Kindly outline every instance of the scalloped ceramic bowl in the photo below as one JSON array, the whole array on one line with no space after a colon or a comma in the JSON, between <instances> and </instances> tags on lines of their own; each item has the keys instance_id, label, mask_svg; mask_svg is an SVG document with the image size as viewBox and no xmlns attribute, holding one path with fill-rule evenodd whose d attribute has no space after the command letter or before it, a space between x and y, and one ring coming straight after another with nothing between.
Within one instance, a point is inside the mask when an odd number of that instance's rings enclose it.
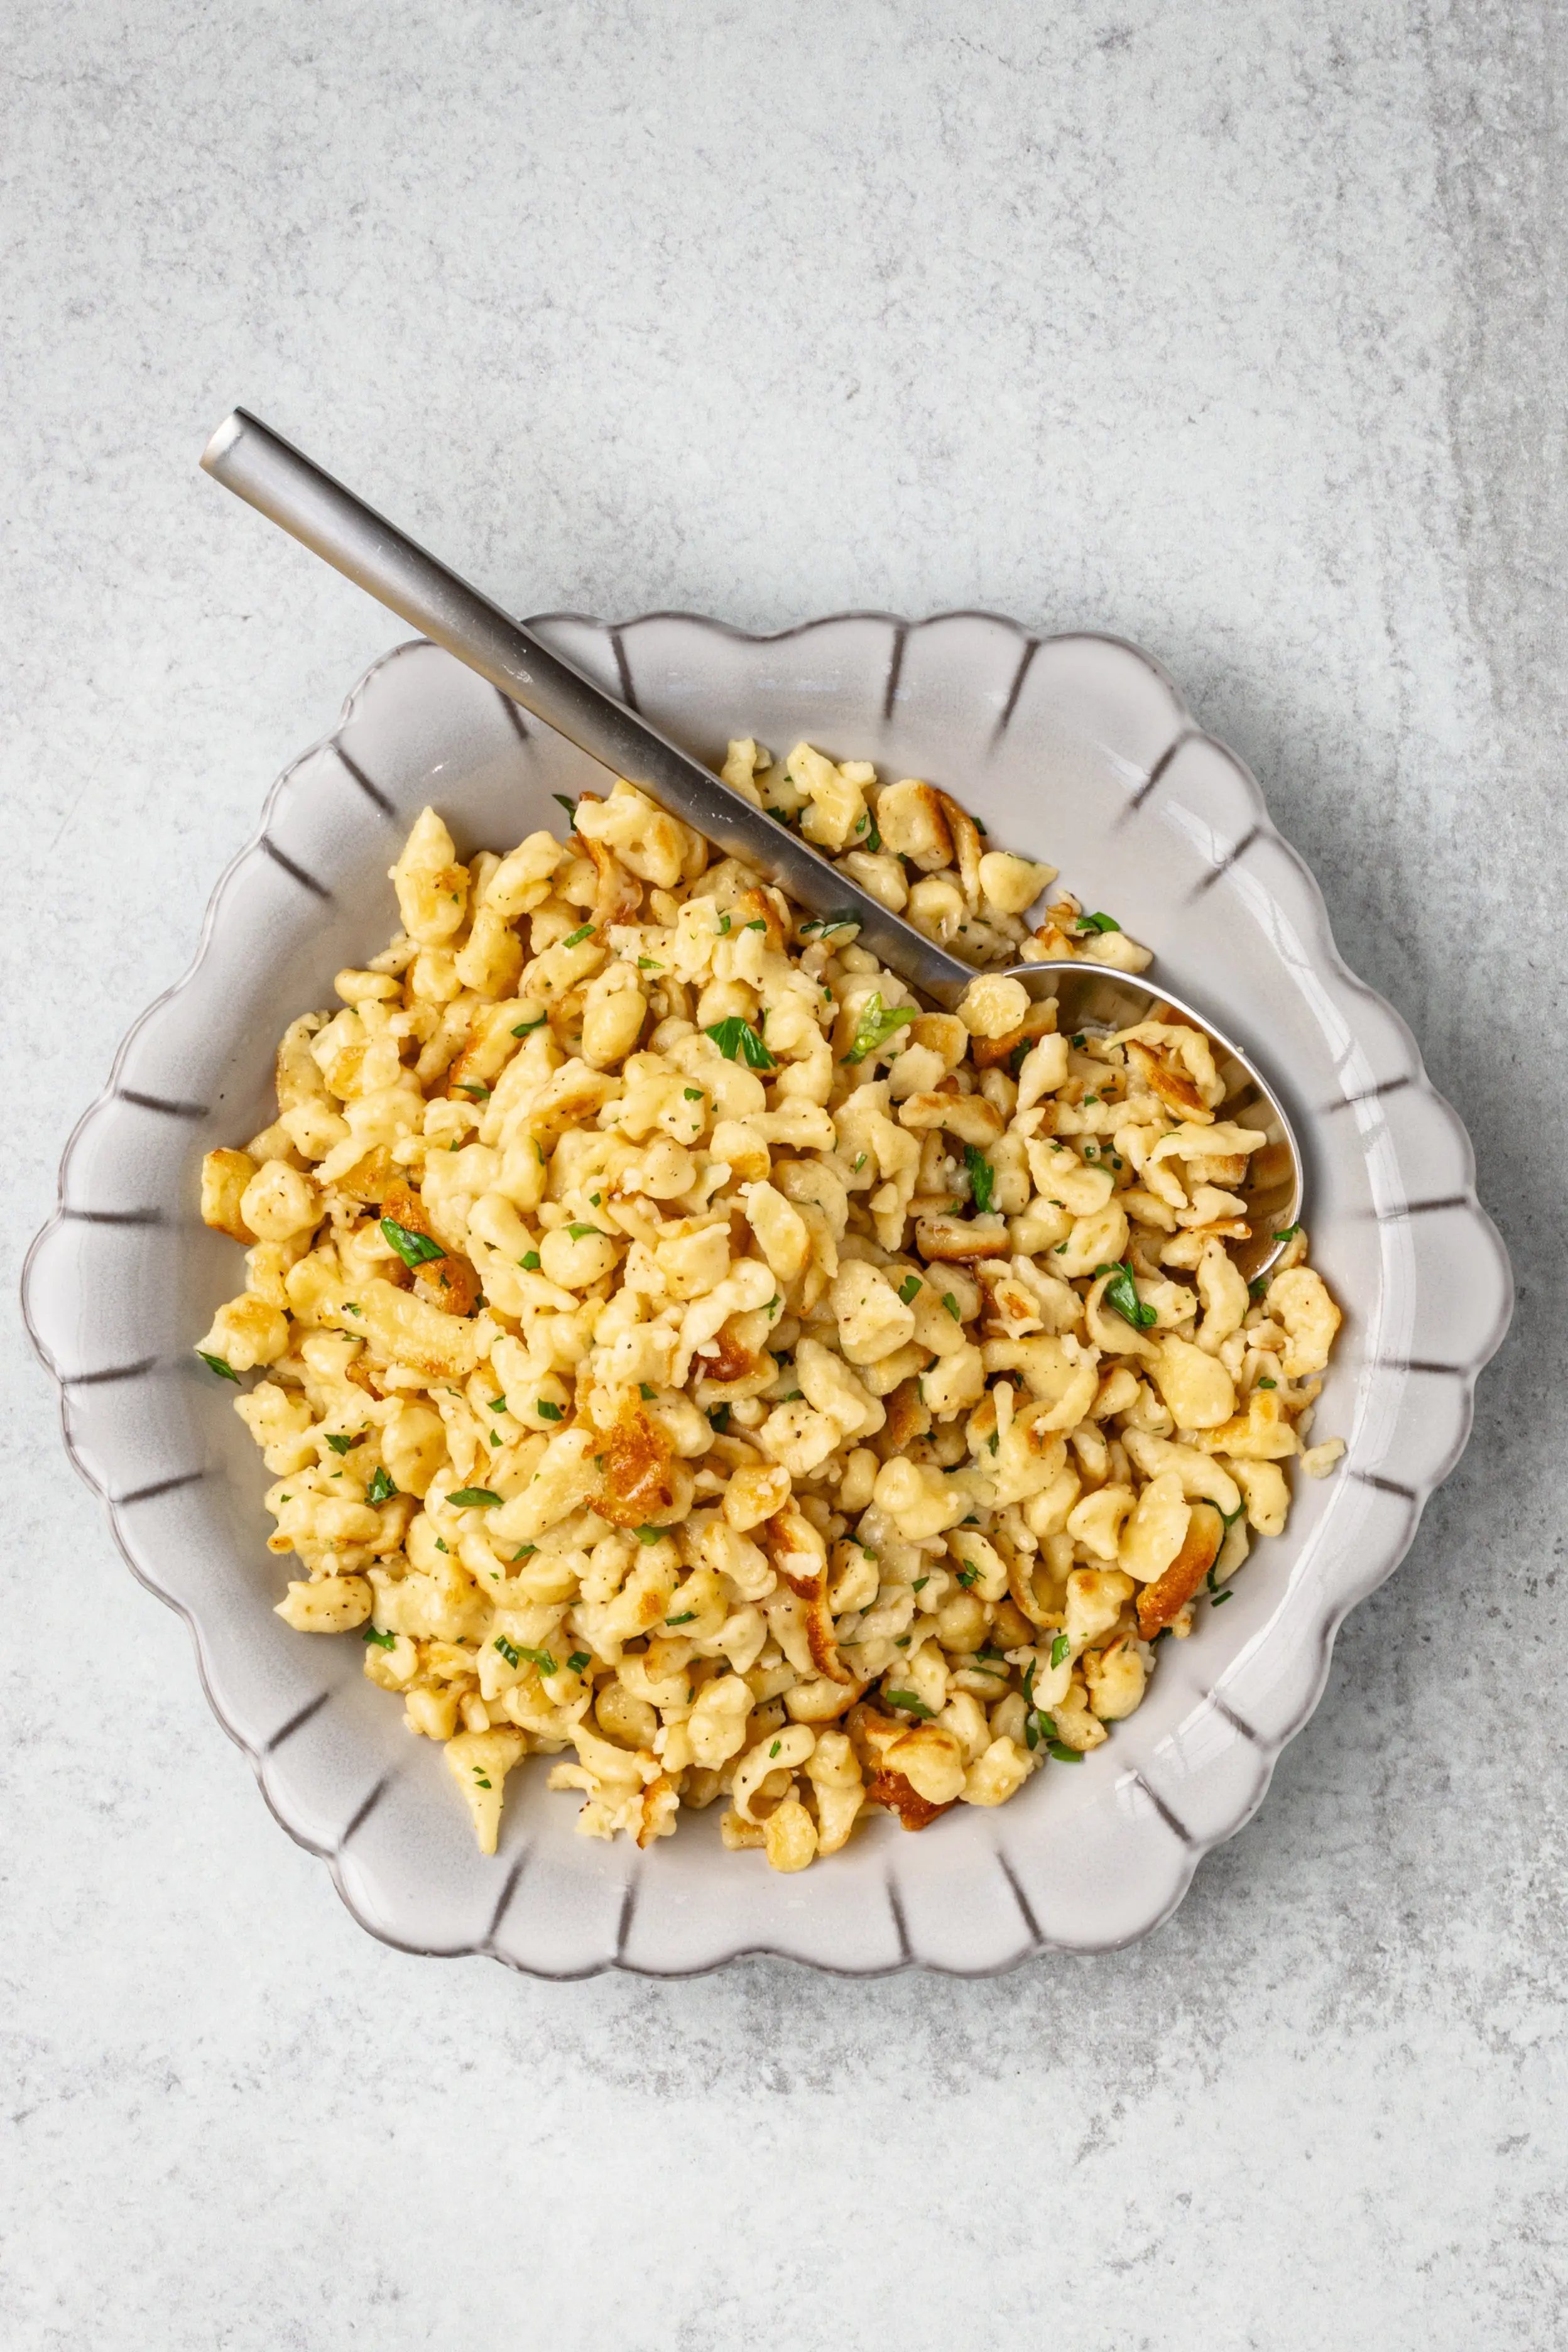
<instances>
[{"instance_id":1,"label":"scalloped ceramic bowl","mask_svg":"<svg viewBox=\"0 0 1568 2352\"><path fill-rule=\"evenodd\" d=\"M359 1641L300 1638L273 1614L280 1571L263 1544L265 1472L225 1390L190 1352L238 1273L234 1245L198 1221L200 1156L256 1131L271 1115L272 1048L289 1018L330 1000L332 973L381 943L395 925L386 869L418 808L436 803L467 852L512 843L603 772L428 643L399 646L354 688L337 732L286 772L268 800L261 832L219 883L192 970L137 1022L65 1155L58 1213L33 1245L23 1284L30 1331L61 1390L65 1439L139 1579L187 1618L213 1708L251 1760L279 1821L328 1864L350 1909L376 1936L426 1954L487 1953L538 1975L696 1971L759 1949L844 1971L1002 1969L1036 1950L1104 1951L1143 1935L1172 1913L1203 1853L1251 1816L1279 1751L1317 1704L1341 1619L1391 1573L1468 1433L1474 1379L1507 1327L1511 1283L1500 1241L1475 1200L1468 1138L1428 1082L1405 1024L1339 961L1316 884L1271 825L1251 775L1194 722L1163 670L1125 644L1084 635L1035 639L1005 620L963 613L911 625L881 616L843 615L761 640L692 616L655 615L616 629L570 616L536 623L542 635L716 765L729 733L751 732L780 750L805 734L831 752L940 781L1008 845L1059 861L1067 883L1157 950L1156 974L1229 1029L1271 1076L1304 1142L1313 1255L1347 1313L1314 1433L1344 1435L1349 1455L1326 1483L1300 1482L1288 1535L1259 1547L1224 1612L1205 1612L1189 1641L1166 1645L1144 1706L1078 1769L1047 1769L1002 1810L956 1809L918 1837L880 1818L829 1864L779 1877L757 1853L725 1854L710 1811L645 1853L576 1837L573 1801L546 1792L538 1759L513 1779L497 1859L479 1855L436 1746L407 1736L397 1706L363 1678Z\"/></svg>"}]
</instances>

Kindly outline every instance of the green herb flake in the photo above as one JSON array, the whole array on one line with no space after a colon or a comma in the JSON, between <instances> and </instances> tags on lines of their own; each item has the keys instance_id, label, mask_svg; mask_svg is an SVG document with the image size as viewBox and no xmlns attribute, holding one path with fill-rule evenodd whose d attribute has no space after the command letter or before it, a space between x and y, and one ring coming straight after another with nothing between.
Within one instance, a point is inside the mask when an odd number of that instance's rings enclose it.
<instances>
[{"instance_id":1,"label":"green herb flake","mask_svg":"<svg viewBox=\"0 0 1568 2352\"><path fill-rule=\"evenodd\" d=\"M641 1399L645 1402L650 1402L655 1400L658 1392L655 1387L646 1382L639 1382L639 1392Z\"/></svg>"},{"instance_id":2,"label":"green herb flake","mask_svg":"<svg viewBox=\"0 0 1568 2352\"><path fill-rule=\"evenodd\" d=\"M449 1549L443 1539L438 1537L436 1539L436 1549L444 1554L449 1554Z\"/></svg>"},{"instance_id":3,"label":"green herb flake","mask_svg":"<svg viewBox=\"0 0 1568 2352\"><path fill-rule=\"evenodd\" d=\"M378 1465L367 1486L365 1492L365 1502L371 1505L379 1505L395 1496L399 1491L386 1467Z\"/></svg>"},{"instance_id":4,"label":"green herb flake","mask_svg":"<svg viewBox=\"0 0 1568 2352\"><path fill-rule=\"evenodd\" d=\"M1121 927L1116 919L1102 912L1086 913L1080 916L1079 923L1079 932L1080 936L1087 934L1100 934L1120 931Z\"/></svg>"},{"instance_id":5,"label":"green herb flake","mask_svg":"<svg viewBox=\"0 0 1568 2352\"><path fill-rule=\"evenodd\" d=\"M1294 1223L1285 1228L1275 1232L1272 1236L1277 1242L1288 1243L1295 1238L1302 1229L1300 1223Z\"/></svg>"},{"instance_id":6,"label":"green herb flake","mask_svg":"<svg viewBox=\"0 0 1568 2352\"><path fill-rule=\"evenodd\" d=\"M1135 1330L1145 1330L1155 1326L1158 1319L1156 1309L1141 1299L1137 1292L1130 1263L1125 1261L1110 1265L1102 1265L1095 1268L1095 1278L1107 1275L1111 1276L1102 1294L1103 1301Z\"/></svg>"},{"instance_id":7,"label":"green herb flake","mask_svg":"<svg viewBox=\"0 0 1568 2352\"><path fill-rule=\"evenodd\" d=\"M852 1172L858 1172L865 1166L868 1155L864 1152L860 1152L852 1163Z\"/></svg>"},{"instance_id":8,"label":"green herb flake","mask_svg":"<svg viewBox=\"0 0 1568 2352\"><path fill-rule=\"evenodd\" d=\"M979 1570L973 1563L967 1561L957 1572L957 1581L967 1590L972 1589L977 1580Z\"/></svg>"},{"instance_id":9,"label":"green herb flake","mask_svg":"<svg viewBox=\"0 0 1568 2352\"><path fill-rule=\"evenodd\" d=\"M513 1564L531 1556L537 1551L537 1546L531 1543L522 1545L512 1557Z\"/></svg>"},{"instance_id":10,"label":"green herb flake","mask_svg":"<svg viewBox=\"0 0 1568 2352\"><path fill-rule=\"evenodd\" d=\"M766 931L767 926L764 919L754 919L747 922L742 928L747 931Z\"/></svg>"},{"instance_id":11,"label":"green herb flake","mask_svg":"<svg viewBox=\"0 0 1568 2352\"><path fill-rule=\"evenodd\" d=\"M769 1072L777 1066L759 1034L744 1018L736 1014L709 1027L703 1033L716 1044L725 1059L733 1062L742 1059L752 1069Z\"/></svg>"},{"instance_id":12,"label":"green herb flake","mask_svg":"<svg viewBox=\"0 0 1568 2352\"><path fill-rule=\"evenodd\" d=\"M482 1086L459 1083L459 1089L475 1101L483 1101L490 1098L490 1089Z\"/></svg>"},{"instance_id":13,"label":"green herb flake","mask_svg":"<svg viewBox=\"0 0 1568 2352\"><path fill-rule=\"evenodd\" d=\"M540 1270L541 1259L539 1252L531 1250L524 1254L518 1263L523 1270L534 1271Z\"/></svg>"},{"instance_id":14,"label":"green herb flake","mask_svg":"<svg viewBox=\"0 0 1568 2352\"><path fill-rule=\"evenodd\" d=\"M922 1286L921 1278L910 1273L899 1286L898 1295L901 1302L907 1305L910 1304Z\"/></svg>"},{"instance_id":15,"label":"green herb flake","mask_svg":"<svg viewBox=\"0 0 1568 2352\"><path fill-rule=\"evenodd\" d=\"M637 960L637 968L640 971L658 971L663 969L663 965L657 960L645 956L639 956Z\"/></svg>"},{"instance_id":16,"label":"green herb flake","mask_svg":"<svg viewBox=\"0 0 1568 2352\"><path fill-rule=\"evenodd\" d=\"M1267 1377L1259 1380L1257 1383L1258 1388L1261 1390L1273 1391L1277 1389L1277 1383L1275 1380Z\"/></svg>"},{"instance_id":17,"label":"green herb flake","mask_svg":"<svg viewBox=\"0 0 1568 2352\"><path fill-rule=\"evenodd\" d=\"M731 1407L727 1402L708 1410L708 1417L711 1426L716 1434L722 1434L727 1431L731 1415Z\"/></svg>"},{"instance_id":18,"label":"green herb flake","mask_svg":"<svg viewBox=\"0 0 1568 2352\"><path fill-rule=\"evenodd\" d=\"M385 1240L410 1269L443 1257L447 1255L441 1244L427 1234L412 1231L389 1215L380 1219L380 1231Z\"/></svg>"},{"instance_id":19,"label":"green herb flake","mask_svg":"<svg viewBox=\"0 0 1568 2352\"><path fill-rule=\"evenodd\" d=\"M770 1759L779 1754L782 1745L782 1740L776 1738L772 1744L769 1750Z\"/></svg>"},{"instance_id":20,"label":"green herb flake","mask_svg":"<svg viewBox=\"0 0 1568 2352\"><path fill-rule=\"evenodd\" d=\"M971 1183L973 1202L977 1213L983 1214L989 1213L992 1207L994 1187L994 1171L983 1150L973 1145L964 1145L964 1159Z\"/></svg>"},{"instance_id":21,"label":"green herb flake","mask_svg":"<svg viewBox=\"0 0 1568 2352\"><path fill-rule=\"evenodd\" d=\"M541 1398L535 1400L535 1410L542 1418L550 1422L561 1422L564 1417L563 1408L548 1399Z\"/></svg>"},{"instance_id":22,"label":"green herb flake","mask_svg":"<svg viewBox=\"0 0 1568 2352\"><path fill-rule=\"evenodd\" d=\"M689 1611L668 1618L664 1621L667 1626L674 1627L695 1622L697 1612Z\"/></svg>"},{"instance_id":23,"label":"green herb flake","mask_svg":"<svg viewBox=\"0 0 1568 2352\"><path fill-rule=\"evenodd\" d=\"M701 1102L704 1098L703 1090L699 1087L688 1087L683 1090L683 1098L689 1101Z\"/></svg>"},{"instance_id":24,"label":"green herb flake","mask_svg":"<svg viewBox=\"0 0 1568 2352\"><path fill-rule=\"evenodd\" d=\"M814 937L826 938L828 933L841 929L858 929L859 919L851 911L812 919L800 926L800 938L806 939Z\"/></svg>"},{"instance_id":25,"label":"green herb flake","mask_svg":"<svg viewBox=\"0 0 1568 2352\"><path fill-rule=\"evenodd\" d=\"M572 1654L566 1662L569 1670L579 1675L591 1664L591 1654L585 1652L578 1651Z\"/></svg>"},{"instance_id":26,"label":"green herb flake","mask_svg":"<svg viewBox=\"0 0 1568 2352\"><path fill-rule=\"evenodd\" d=\"M575 929L559 943L563 949L572 949L583 943L593 936L595 926L590 921Z\"/></svg>"},{"instance_id":27,"label":"green herb flake","mask_svg":"<svg viewBox=\"0 0 1568 2352\"><path fill-rule=\"evenodd\" d=\"M1082 1051L1086 1044L1086 1033L1081 1032L1073 1034L1069 1041L1072 1047L1076 1050Z\"/></svg>"},{"instance_id":28,"label":"green herb flake","mask_svg":"<svg viewBox=\"0 0 1568 2352\"><path fill-rule=\"evenodd\" d=\"M447 1497L452 1507L459 1508L479 1507L484 1508L499 1507L503 1499L493 1491L479 1486L459 1488Z\"/></svg>"},{"instance_id":29,"label":"green herb flake","mask_svg":"<svg viewBox=\"0 0 1568 2352\"><path fill-rule=\"evenodd\" d=\"M327 1433L326 1442L332 1452L340 1456L345 1455L354 1447L363 1443L366 1433L363 1431L350 1434Z\"/></svg>"},{"instance_id":30,"label":"green herb flake","mask_svg":"<svg viewBox=\"0 0 1568 2352\"><path fill-rule=\"evenodd\" d=\"M668 1531L664 1527L649 1523L639 1527L636 1530L637 1540L645 1546L651 1546L660 1541Z\"/></svg>"},{"instance_id":31,"label":"green herb flake","mask_svg":"<svg viewBox=\"0 0 1568 2352\"><path fill-rule=\"evenodd\" d=\"M514 1669L521 1663L521 1653L503 1635L497 1635L491 1645L503 1658L509 1666Z\"/></svg>"},{"instance_id":32,"label":"green herb flake","mask_svg":"<svg viewBox=\"0 0 1568 2352\"><path fill-rule=\"evenodd\" d=\"M554 793L551 796L561 805L574 821L576 803L566 795L560 793Z\"/></svg>"},{"instance_id":33,"label":"green herb flake","mask_svg":"<svg viewBox=\"0 0 1568 2352\"><path fill-rule=\"evenodd\" d=\"M587 1237L606 1237L600 1229L590 1223L574 1223L568 1224L566 1229L570 1238L579 1240Z\"/></svg>"},{"instance_id":34,"label":"green herb flake","mask_svg":"<svg viewBox=\"0 0 1568 2352\"><path fill-rule=\"evenodd\" d=\"M775 1315L782 1305L782 1295L776 1293L767 1305L765 1311L770 1319Z\"/></svg>"},{"instance_id":35,"label":"green herb flake","mask_svg":"<svg viewBox=\"0 0 1568 2352\"><path fill-rule=\"evenodd\" d=\"M390 1650L395 1647L398 1636L395 1633L379 1630L368 1623L363 1630L362 1639L364 1643L374 1645L384 1650Z\"/></svg>"},{"instance_id":36,"label":"green herb flake","mask_svg":"<svg viewBox=\"0 0 1568 2352\"><path fill-rule=\"evenodd\" d=\"M560 1671L558 1663L547 1649L531 1649L524 1645L520 1645L518 1654L520 1657L533 1664L542 1675L553 1675Z\"/></svg>"},{"instance_id":37,"label":"green herb flake","mask_svg":"<svg viewBox=\"0 0 1568 2352\"><path fill-rule=\"evenodd\" d=\"M889 1704L927 1720L933 1719L933 1712L911 1691L887 1691L885 1696Z\"/></svg>"},{"instance_id":38,"label":"green herb flake","mask_svg":"<svg viewBox=\"0 0 1568 2352\"><path fill-rule=\"evenodd\" d=\"M720 915L718 929L721 936L728 936L731 927L731 917L726 912Z\"/></svg>"},{"instance_id":39,"label":"green herb flake","mask_svg":"<svg viewBox=\"0 0 1568 2352\"><path fill-rule=\"evenodd\" d=\"M1084 1760L1082 1752L1070 1747L1058 1738L1048 1738L1046 1743L1048 1754L1060 1763L1079 1764Z\"/></svg>"},{"instance_id":40,"label":"green herb flake","mask_svg":"<svg viewBox=\"0 0 1568 2352\"><path fill-rule=\"evenodd\" d=\"M874 992L859 1016L850 1046L843 1058L847 1065L859 1065L868 1056L878 1054L900 1028L919 1017L918 1006L900 1006L884 1008L879 992Z\"/></svg>"},{"instance_id":41,"label":"green herb flake","mask_svg":"<svg viewBox=\"0 0 1568 2352\"><path fill-rule=\"evenodd\" d=\"M910 1589L917 1593L923 1590L930 1580L929 1575L916 1580Z\"/></svg>"},{"instance_id":42,"label":"green herb flake","mask_svg":"<svg viewBox=\"0 0 1568 2352\"><path fill-rule=\"evenodd\" d=\"M474 1769L474 1776L478 1786L487 1790L492 1790L493 1784L490 1780L476 1766Z\"/></svg>"},{"instance_id":43,"label":"green herb flake","mask_svg":"<svg viewBox=\"0 0 1568 2352\"><path fill-rule=\"evenodd\" d=\"M962 1320L960 1308L953 1294L948 1293L942 1295L941 1304L955 1322Z\"/></svg>"},{"instance_id":44,"label":"green herb flake","mask_svg":"<svg viewBox=\"0 0 1568 2352\"><path fill-rule=\"evenodd\" d=\"M510 1034L515 1037L521 1039L525 1038L547 1024L548 1014L542 1013L532 1020L524 1022L513 1027Z\"/></svg>"},{"instance_id":45,"label":"green herb flake","mask_svg":"<svg viewBox=\"0 0 1568 2352\"><path fill-rule=\"evenodd\" d=\"M239 1385L239 1376L226 1361L219 1357L203 1350L197 1350L200 1359L213 1373Z\"/></svg>"},{"instance_id":46,"label":"green herb flake","mask_svg":"<svg viewBox=\"0 0 1568 2352\"><path fill-rule=\"evenodd\" d=\"M1050 1654L1050 1664L1053 1670L1058 1669L1068 1654L1070 1644L1065 1633L1058 1633L1053 1640Z\"/></svg>"}]
</instances>

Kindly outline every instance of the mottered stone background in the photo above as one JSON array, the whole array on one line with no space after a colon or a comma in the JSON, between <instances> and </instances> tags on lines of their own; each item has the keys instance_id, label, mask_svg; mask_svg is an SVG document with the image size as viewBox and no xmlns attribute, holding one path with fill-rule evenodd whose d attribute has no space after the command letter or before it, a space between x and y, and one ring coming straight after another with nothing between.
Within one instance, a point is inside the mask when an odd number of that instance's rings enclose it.
<instances>
[{"instance_id":1,"label":"mottered stone background","mask_svg":"<svg viewBox=\"0 0 1568 2352\"><path fill-rule=\"evenodd\" d=\"M1568 2285L1564 2212L1563 1065L1563 16L1542 1L957 0L258 2L66 0L12 20L0 68L0 760L3 763L5 1482L0 2333L21 2347L1139 2347L1549 2346ZM133 1013L188 961L208 892L282 763L318 735L395 625L196 474L206 432L243 398L521 610L698 608L762 630L840 606L987 607L1146 643L1244 757L1322 881L1343 952L1405 1014L1469 1129L1521 1283L1514 1334L1481 1385L1476 1437L1396 1578L1344 1627L1327 1695L1251 1826L1208 1862L1168 1928L1113 1959L1036 1962L1000 1980L843 1982L757 1961L698 1982L546 1985L382 1949L276 1826L202 1700L184 1630L134 1586L59 1450L53 1398L21 1339L14 1282L66 1138Z\"/></svg>"}]
</instances>

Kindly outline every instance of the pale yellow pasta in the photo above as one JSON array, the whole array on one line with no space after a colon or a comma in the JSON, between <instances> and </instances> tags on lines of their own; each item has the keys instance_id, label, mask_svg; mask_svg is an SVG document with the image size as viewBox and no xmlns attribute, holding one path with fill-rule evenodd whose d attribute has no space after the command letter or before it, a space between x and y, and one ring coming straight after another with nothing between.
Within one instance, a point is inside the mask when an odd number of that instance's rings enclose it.
<instances>
[{"instance_id":1,"label":"pale yellow pasta","mask_svg":"<svg viewBox=\"0 0 1568 2352\"><path fill-rule=\"evenodd\" d=\"M721 1842L788 1873L842 1850L874 1811L918 1831L954 1804L1004 1804L1050 1759L1076 1761L1142 1703L1163 1637L1186 1638L1201 1595L1223 1601L1253 1538L1279 1533L1290 1507L1289 1462L1324 1476L1343 1446L1302 1443L1341 1317L1296 1233L1273 1282L1249 1292L1228 1252L1258 1134L1215 1116L1223 1094L1205 1040L1175 1023L1071 1038L992 965L1074 955L1142 971L1149 952L1064 893L1027 927L1057 869L991 844L940 788L796 745L783 758L737 738L724 777L978 967L958 1013L925 1011L845 926L813 919L626 783L580 800L568 840L543 831L464 862L440 814L423 811L391 873L403 928L384 952L337 974L338 1006L296 1019L278 1047L278 1120L203 1167L202 1216L247 1249L245 1288L218 1308L199 1349L216 1372L262 1375L235 1400L269 1471L270 1549L292 1564L279 1614L299 1633L361 1636L366 1675L445 1755L483 1852L496 1852L509 1774L537 1752L587 1835L649 1842L721 1798Z\"/></svg>"}]
</instances>

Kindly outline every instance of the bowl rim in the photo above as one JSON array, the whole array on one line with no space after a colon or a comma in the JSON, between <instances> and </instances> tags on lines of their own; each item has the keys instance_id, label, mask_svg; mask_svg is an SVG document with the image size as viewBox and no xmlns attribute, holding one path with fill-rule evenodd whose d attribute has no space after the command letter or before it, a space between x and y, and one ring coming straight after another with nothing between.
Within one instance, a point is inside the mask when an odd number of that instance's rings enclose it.
<instances>
[{"instance_id":1,"label":"bowl rim","mask_svg":"<svg viewBox=\"0 0 1568 2352\"><path fill-rule=\"evenodd\" d=\"M1318 1620L1316 1665L1305 1700L1277 1731L1261 1732L1210 1694L1235 1737L1252 1746L1260 1767L1255 1788L1220 1827L1198 1833L1175 1818L1140 1772L1131 1775L1180 1839L1184 1852L1173 1890L1145 1919L1101 1942L1066 1942L1042 1933L1004 1852L994 1848L1029 1931L1026 1943L1006 1957L967 1968L914 1951L895 1886L888 1881L900 1954L869 1968L805 1955L764 1942L742 1942L687 1966L661 1967L626 1953L637 1882L626 1886L614 1948L583 1967L550 1969L501 1948L497 1934L523 1864L512 1865L484 1937L438 1947L406 1939L367 1914L346 1882L342 1853L365 1808L328 1845L291 1816L268 1771L268 1754L295 1727L289 1722L260 1748L237 1727L210 1675L197 1612L146 1571L123 1522L122 1507L163 1488L114 1496L85 1458L70 1429L71 1389L149 1371L159 1360L74 1375L62 1370L38 1297L38 1269L60 1227L70 1222L133 1223L137 1213L75 1209L67 1199L72 1160L84 1135L115 1099L182 1113L199 1107L150 1098L121 1083L142 1032L196 982L209 952L232 881L257 856L268 857L309 881L268 836L275 812L297 772L331 750L376 800L381 797L337 742L374 678L410 655L433 649L425 637L403 639L372 660L346 693L333 725L280 771L265 795L256 827L216 879L187 966L133 1019L118 1045L103 1086L73 1124L61 1154L54 1209L26 1249L19 1286L24 1326L38 1360L55 1385L62 1440L72 1466L100 1502L119 1552L139 1584L181 1615L191 1636L201 1685L216 1721L247 1757L269 1811L295 1842L327 1864L339 1895L360 1925L390 1947L423 1958L492 1957L521 1974L566 1982L614 1970L659 1980L702 1975L744 1957L787 1959L826 1974L857 1978L897 1974L913 1967L963 1979L1000 1975L1041 1952L1100 1953L1122 1949L1163 1926L1183 1901L1200 1860L1243 1827L1265 1799L1279 1755L1318 1706L1343 1617L1397 1569L1414 1539L1426 1500L1450 1473L1471 1433L1476 1380L1506 1336L1515 1299L1511 1265L1497 1228L1476 1195L1474 1151L1461 1118L1428 1078L1414 1033L1402 1014L1347 965L1334 940L1323 893L1307 862L1272 823L1260 785L1243 759L1199 723L1167 667L1146 649L1114 633L1086 629L1033 631L1005 614L960 606L913 619L868 607L812 616L777 630L751 632L715 616L660 607L613 623L571 609L539 614L526 624L542 634L585 631L603 640L625 698L637 707L625 639L653 625L678 625L747 646L780 645L847 624L880 624L891 632L882 716L892 713L910 637L942 625L969 620L1007 632L1021 655L993 740L1005 730L1037 653L1077 643L1111 648L1140 664L1169 696L1175 725L1172 739L1129 801L1134 810L1151 794L1177 752L1195 743L1215 752L1241 782L1251 819L1219 870L1263 838L1283 852L1303 887L1313 922L1313 952L1336 980L1379 1011L1405 1057L1401 1073L1372 1091L1411 1087L1436 1110L1461 1148L1463 1185L1435 1205L1464 1211L1479 1259L1490 1257L1490 1316L1464 1360L1404 1368L1451 1372L1464 1390L1452 1436L1423 1480L1409 1486L1347 1467L1347 1474L1394 1493L1410 1505L1403 1533L1384 1545L1374 1577Z\"/></svg>"}]
</instances>

